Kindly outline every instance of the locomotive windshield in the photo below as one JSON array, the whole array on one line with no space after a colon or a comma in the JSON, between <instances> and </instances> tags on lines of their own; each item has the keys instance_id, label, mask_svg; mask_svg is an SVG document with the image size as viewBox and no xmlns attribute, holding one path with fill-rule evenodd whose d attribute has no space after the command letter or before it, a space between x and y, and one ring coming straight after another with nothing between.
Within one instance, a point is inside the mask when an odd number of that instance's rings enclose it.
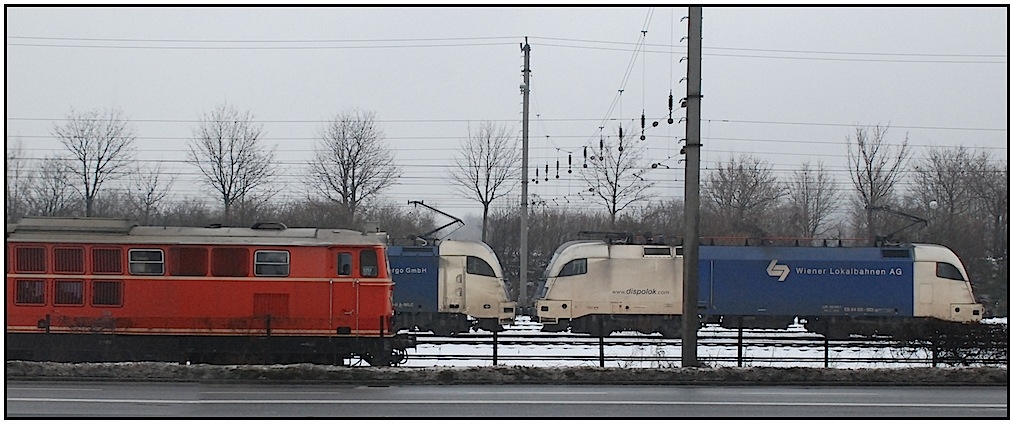
<instances>
[{"instance_id":1,"label":"locomotive windshield","mask_svg":"<svg viewBox=\"0 0 1014 424\"><path fill-rule=\"evenodd\" d=\"M959 269L953 265L948 263L942 262L936 262L936 277L942 278L961 281L965 281L964 277Z\"/></svg>"},{"instance_id":2,"label":"locomotive windshield","mask_svg":"<svg viewBox=\"0 0 1014 424\"><path fill-rule=\"evenodd\" d=\"M567 263L560 271L558 277L572 276L576 275L587 274L587 258L582 258L580 259L575 259Z\"/></svg>"},{"instance_id":3,"label":"locomotive windshield","mask_svg":"<svg viewBox=\"0 0 1014 424\"><path fill-rule=\"evenodd\" d=\"M483 276L496 277L495 273L489 263L482 259L474 256L467 256L466 261L466 272L470 274Z\"/></svg>"}]
</instances>

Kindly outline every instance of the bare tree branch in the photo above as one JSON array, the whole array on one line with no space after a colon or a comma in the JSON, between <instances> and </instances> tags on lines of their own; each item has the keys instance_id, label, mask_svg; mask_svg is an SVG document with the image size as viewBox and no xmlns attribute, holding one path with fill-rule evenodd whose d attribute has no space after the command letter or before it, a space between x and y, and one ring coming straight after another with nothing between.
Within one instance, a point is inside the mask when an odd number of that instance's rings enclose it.
<instances>
[{"instance_id":1,"label":"bare tree branch","mask_svg":"<svg viewBox=\"0 0 1014 424\"><path fill-rule=\"evenodd\" d=\"M825 226L829 221L834 209L838 206L841 196L840 192L836 189L834 179L825 168L823 162L818 162L815 169L810 163L806 161L799 170L794 172L793 176L788 186L788 195L792 224L802 237L813 238L826 231Z\"/></svg>"},{"instance_id":2,"label":"bare tree branch","mask_svg":"<svg viewBox=\"0 0 1014 424\"><path fill-rule=\"evenodd\" d=\"M314 192L333 202L339 203L345 211L349 220L345 225L355 225L356 217L363 202L375 196L395 183L401 172L393 165L393 155L384 144L382 131L376 126L374 112L357 110L340 113L320 130L320 138L313 158L309 163L309 185Z\"/></svg>"},{"instance_id":3,"label":"bare tree branch","mask_svg":"<svg viewBox=\"0 0 1014 424\"><path fill-rule=\"evenodd\" d=\"M469 130L469 137L461 144L460 155L455 160L456 167L452 169L451 177L458 192L470 199L478 202L483 206L482 223L482 242L487 240L490 203L509 194L518 183L519 173L520 151L517 147L513 131L503 126L497 126L491 122L483 122L476 130Z\"/></svg>"},{"instance_id":4,"label":"bare tree branch","mask_svg":"<svg viewBox=\"0 0 1014 424\"><path fill-rule=\"evenodd\" d=\"M30 189L32 185L33 173L27 167L28 162L24 155L22 140L18 139L12 142L8 138L5 167L5 213L7 222L13 222L27 214L31 198Z\"/></svg>"},{"instance_id":5,"label":"bare tree branch","mask_svg":"<svg viewBox=\"0 0 1014 424\"><path fill-rule=\"evenodd\" d=\"M615 227L617 215L633 203L648 200L647 190L655 184L646 180L641 176L645 169L639 167L642 153L644 148L642 143L632 142L633 134L629 133L615 144L606 139L600 141L600 153L597 157L593 155L588 167L582 168L581 177L589 185L592 198L605 207L610 217L610 226Z\"/></svg>"},{"instance_id":6,"label":"bare tree branch","mask_svg":"<svg viewBox=\"0 0 1014 424\"><path fill-rule=\"evenodd\" d=\"M708 175L704 180L705 208L709 209L714 220L713 230L721 232L726 236L745 235L752 237L765 237L768 231L764 228L770 224L767 214L786 193L784 188L779 184L769 164L762 160L747 156L742 156L738 159L732 158L725 164L719 163L717 171Z\"/></svg>"},{"instance_id":7,"label":"bare tree branch","mask_svg":"<svg viewBox=\"0 0 1014 424\"><path fill-rule=\"evenodd\" d=\"M131 163L135 135L120 111L114 109L103 112L93 111L76 114L72 111L68 114L65 124L54 126L53 134L69 150L71 158L76 164L68 167L68 171L78 180L78 185L73 186L85 201L85 216L93 216L94 201L102 185L111 180L121 177Z\"/></svg>"},{"instance_id":8,"label":"bare tree branch","mask_svg":"<svg viewBox=\"0 0 1014 424\"><path fill-rule=\"evenodd\" d=\"M188 162L198 167L203 175L203 182L218 194L224 208L224 219L226 224L231 224L233 205L254 198L268 198L271 194L269 184L277 172L271 161L274 156L274 149L267 150L259 144L262 131L261 126L253 124L250 112L241 113L229 105L222 105L202 117L189 144Z\"/></svg>"},{"instance_id":9,"label":"bare tree branch","mask_svg":"<svg viewBox=\"0 0 1014 424\"><path fill-rule=\"evenodd\" d=\"M888 207L893 200L894 189L901 179L901 172L907 165L909 157L908 139L907 135L894 152L885 140L889 126L876 125L869 129L858 125L855 129L854 138L847 138L851 180L855 189L857 206L864 210L865 219L862 224L870 241L875 242L877 234L876 216L872 207Z\"/></svg>"},{"instance_id":10,"label":"bare tree branch","mask_svg":"<svg viewBox=\"0 0 1014 424\"><path fill-rule=\"evenodd\" d=\"M53 157L41 160L40 169L30 187L31 194L29 198L31 214L43 216L59 216L70 215L75 209L73 205L77 199L73 197L74 189L70 180L71 172L61 158Z\"/></svg>"},{"instance_id":11,"label":"bare tree branch","mask_svg":"<svg viewBox=\"0 0 1014 424\"><path fill-rule=\"evenodd\" d=\"M132 175L128 189L128 200L140 216L143 223L148 223L152 216L159 213L161 204L171 191L174 180L172 176L163 175L162 164L158 164L152 169L146 170L138 167Z\"/></svg>"}]
</instances>

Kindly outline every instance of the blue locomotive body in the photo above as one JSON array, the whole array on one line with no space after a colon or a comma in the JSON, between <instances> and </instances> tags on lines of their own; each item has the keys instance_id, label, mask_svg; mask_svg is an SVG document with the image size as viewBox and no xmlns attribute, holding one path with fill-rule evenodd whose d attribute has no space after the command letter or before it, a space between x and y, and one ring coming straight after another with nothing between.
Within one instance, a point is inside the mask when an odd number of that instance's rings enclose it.
<instances>
[{"instance_id":1,"label":"blue locomotive body","mask_svg":"<svg viewBox=\"0 0 1014 424\"><path fill-rule=\"evenodd\" d=\"M699 264L699 305L703 315L746 316L863 316L912 317L914 313L914 274L911 248L884 249L880 248L753 247L701 246Z\"/></svg>"},{"instance_id":2,"label":"blue locomotive body","mask_svg":"<svg viewBox=\"0 0 1014 424\"><path fill-rule=\"evenodd\" d=\"M439 246L389 246L388 251L388 258L391 269L391 276L395 283L393 304L396 312L421 312L434 313L438 312L439 266Z\"/></svg>"}]
</instances>

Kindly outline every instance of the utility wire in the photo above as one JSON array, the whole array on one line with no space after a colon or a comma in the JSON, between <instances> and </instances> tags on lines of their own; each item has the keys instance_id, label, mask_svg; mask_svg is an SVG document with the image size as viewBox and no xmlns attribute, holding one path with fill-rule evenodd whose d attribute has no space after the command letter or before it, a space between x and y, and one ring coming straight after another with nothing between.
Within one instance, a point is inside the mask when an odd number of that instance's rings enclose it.
<instances>
[{"instance_id":1,"label":"utility wire","mask_svg":"<svg viewBox=\"0 0 1014 424\"><path fill-rule=\"evenodd\" d=\"M7 35L6 39L28 40L76 41L99 42L126 42L175 43L235 43L248 44L263 43L268 44L299 43L385 43L402 42L406 43L423 42L509 40L515 40L521 36L489 36L467 37L427 38L352 39L312 39L278 40L265 39L259 40L192 39L165 39L117 38L58 37ZM979 54L888 52L850 52L823 50L801 50L703 46L703 50L720 50L754 52L810 54L920 57L999 58L1008 58L1007 54ZM642 47L660 47L673 48L672 39L669 45L663 44L636 43L613 41L550 37L528 36L530 40L542 40L626 46L630 46L629 51ZM645 29L651 17L650 13L646 18ZM403 47L412 47L410 43ZM512 42L503 44L516 44Z\"/></svg>"}]
</instances>

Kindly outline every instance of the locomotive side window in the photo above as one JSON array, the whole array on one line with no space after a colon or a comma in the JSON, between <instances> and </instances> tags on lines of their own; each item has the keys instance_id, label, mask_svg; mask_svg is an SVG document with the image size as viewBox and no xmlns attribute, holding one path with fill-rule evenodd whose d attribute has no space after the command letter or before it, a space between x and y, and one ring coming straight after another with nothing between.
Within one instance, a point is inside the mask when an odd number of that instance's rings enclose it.
<instances>
[{"instance_id":1,"label":"locomotive side window","mask_svg":"<svg viewBox=\"0 0 1014 424\"><path fill-rule=\"evenodd\" d=\"M224 277L246 277L249 273L249 253L247 249L243 248L214 248L212 251L212 275Z\"/></svg>"},{"instance_id":2,"label":"locomotive side window","mask_svg":"<svg viewBox=\"0 0 1014 424\"><path fill-rule=\"evenodd\" d=\"M352 276L352 253L343 252L338 254L338 276Z\"/></svg>"},{"instance_id":3,"label":"locomotive side window","mask_svg":"<svg viewBox=\"0 0 1014 424\"><path fill-rule=\"evenodd\" d=\"M16 250L17 259L15 268L18 273L44 273L46 270L46 249L43 247L18 247Z\"/></svg>"},{"instance_id":4,"label":"locomotive side window","mask_svg":"<svg viewBox=\"0 0 1014 424\"><path fill-rule=\"evenodd\" d=\"M15 293L15 304L24 305L41 305L45 304L45 280L16 280Z\"/></svg>"},{"instance_id":5,"label":"locomotive side window","mask_svg":"<svg viewBox=\"0 0 1014 424\"><path fill-rule=\"evenodd\" d=\"M378 274L378 264L376 251L372 250L362 250L360 253L360 275L363 277L376 277Z\"/></svg>"},{"instance_id":6,"label":"locomotive side window","mask_svg":"<svg viewBox=\"0 0 1014 424\"><path fill-rule=\"evenodd\" d=\"M122 306L122 281L94 281L92 284L92 304L98 306Z\"/></svg>"},{"instance_id":7,"label":"locomotive side window","mask_svg":"<svg viewBox=\"0 0 1014 424\"><path fill-rule=\"evenodd\" d=\"M132 249L128 251L129 261L129 270L132 275L164 275L164 258L163 251L159 249Z\"/></svg>"},{"instance_id":8,"label":"locomotive side window","mask_svg":"<svg viewBox=\"0 0 1014 424\"><path fill-rule=\"evenodd\" d=\"M84 303L83 298L84 282L79 280L55 280L55 290L54 305L83 305Z\"/></svg>"},{"instance_id":9,"label":"locomotive side window","mask_svg":"<svg viewBox=\"0 0 1014 424\"><path fill-rule=\"evenodd\" d=\"M254 271L256 276L285 276L289 275L289 251L255 251L255 267Z\"/></svg>"},{"instance_id":10,"label":"locomotive side window","mask_svg":"<svg viewBox=\"0 0 1014 424\"><path fill-rule=\"evenodd\" d=\"M643 252L644 256L672 256L672 253L670 247L644 247Z\"/></svg>"},{"instance_id":11,"label":"locomotive side window","mask_svg":"<svg viewBox=\"0 0 1014 424\"><path fill-rule=\"evenodd\" d=\"M466 272L470 274L493 277L497 277L496 276L491 266L483 259L473 256L466 256Z\"/></svg>"},{"instance_id":12,"label":"locomotive side window","mask_svg":"<svg viewBox=\"0 0 1014 424\"><path fill-rule=\"evenodd\" d=\"M936 276L940 278L951 279L953 280L964 281L964 278L959 270L953 265L948 263L938 262L936 264Z\"/></svg>"},{"instance_id":13,"label":"locomotive side window","mask_svg":"<svg viewBox=\"0 0 1014 424\"><path fill-rule=\"evenodd\" d=\"M172 247L169 252L170 260L169 268L171 275L178 276L206 276L208 272L208 253L206 248L202 247Z\"/></svg>"},{"instance_id":14,"label":"locomotive side window","mask_svg":"<svg viewBox=\"0 0 1014 424\"><path fill-rule=\"evenodd\" d=\"M587 258L582 258L580 259L576 259L569 262L563 267L557 277L561 277L585 274L587 273Z\"/></svg>"},{"instance_id":15,"label":"locomotive side window","mask_svg":"<svg viewBox=\"0 0 1014 424\"><path fill-rule=\"evenodd\" d=\"M122 253L120 249L116 248L94 248L92 251L92 272L99 274L120 274L123 272L122 267Z\"/></svg>"},{"instance_id":16,"label":"locomotive side window","mask_svg":"<svg viewBox=\"0 0 1014 424\"><path fill-rule=\"evenodd\" d=\"M56 273L71 274L84 274L84 249L80 247L59 247L53 249L54 263L54 270Z\"/></svg>"}]
</instances>

